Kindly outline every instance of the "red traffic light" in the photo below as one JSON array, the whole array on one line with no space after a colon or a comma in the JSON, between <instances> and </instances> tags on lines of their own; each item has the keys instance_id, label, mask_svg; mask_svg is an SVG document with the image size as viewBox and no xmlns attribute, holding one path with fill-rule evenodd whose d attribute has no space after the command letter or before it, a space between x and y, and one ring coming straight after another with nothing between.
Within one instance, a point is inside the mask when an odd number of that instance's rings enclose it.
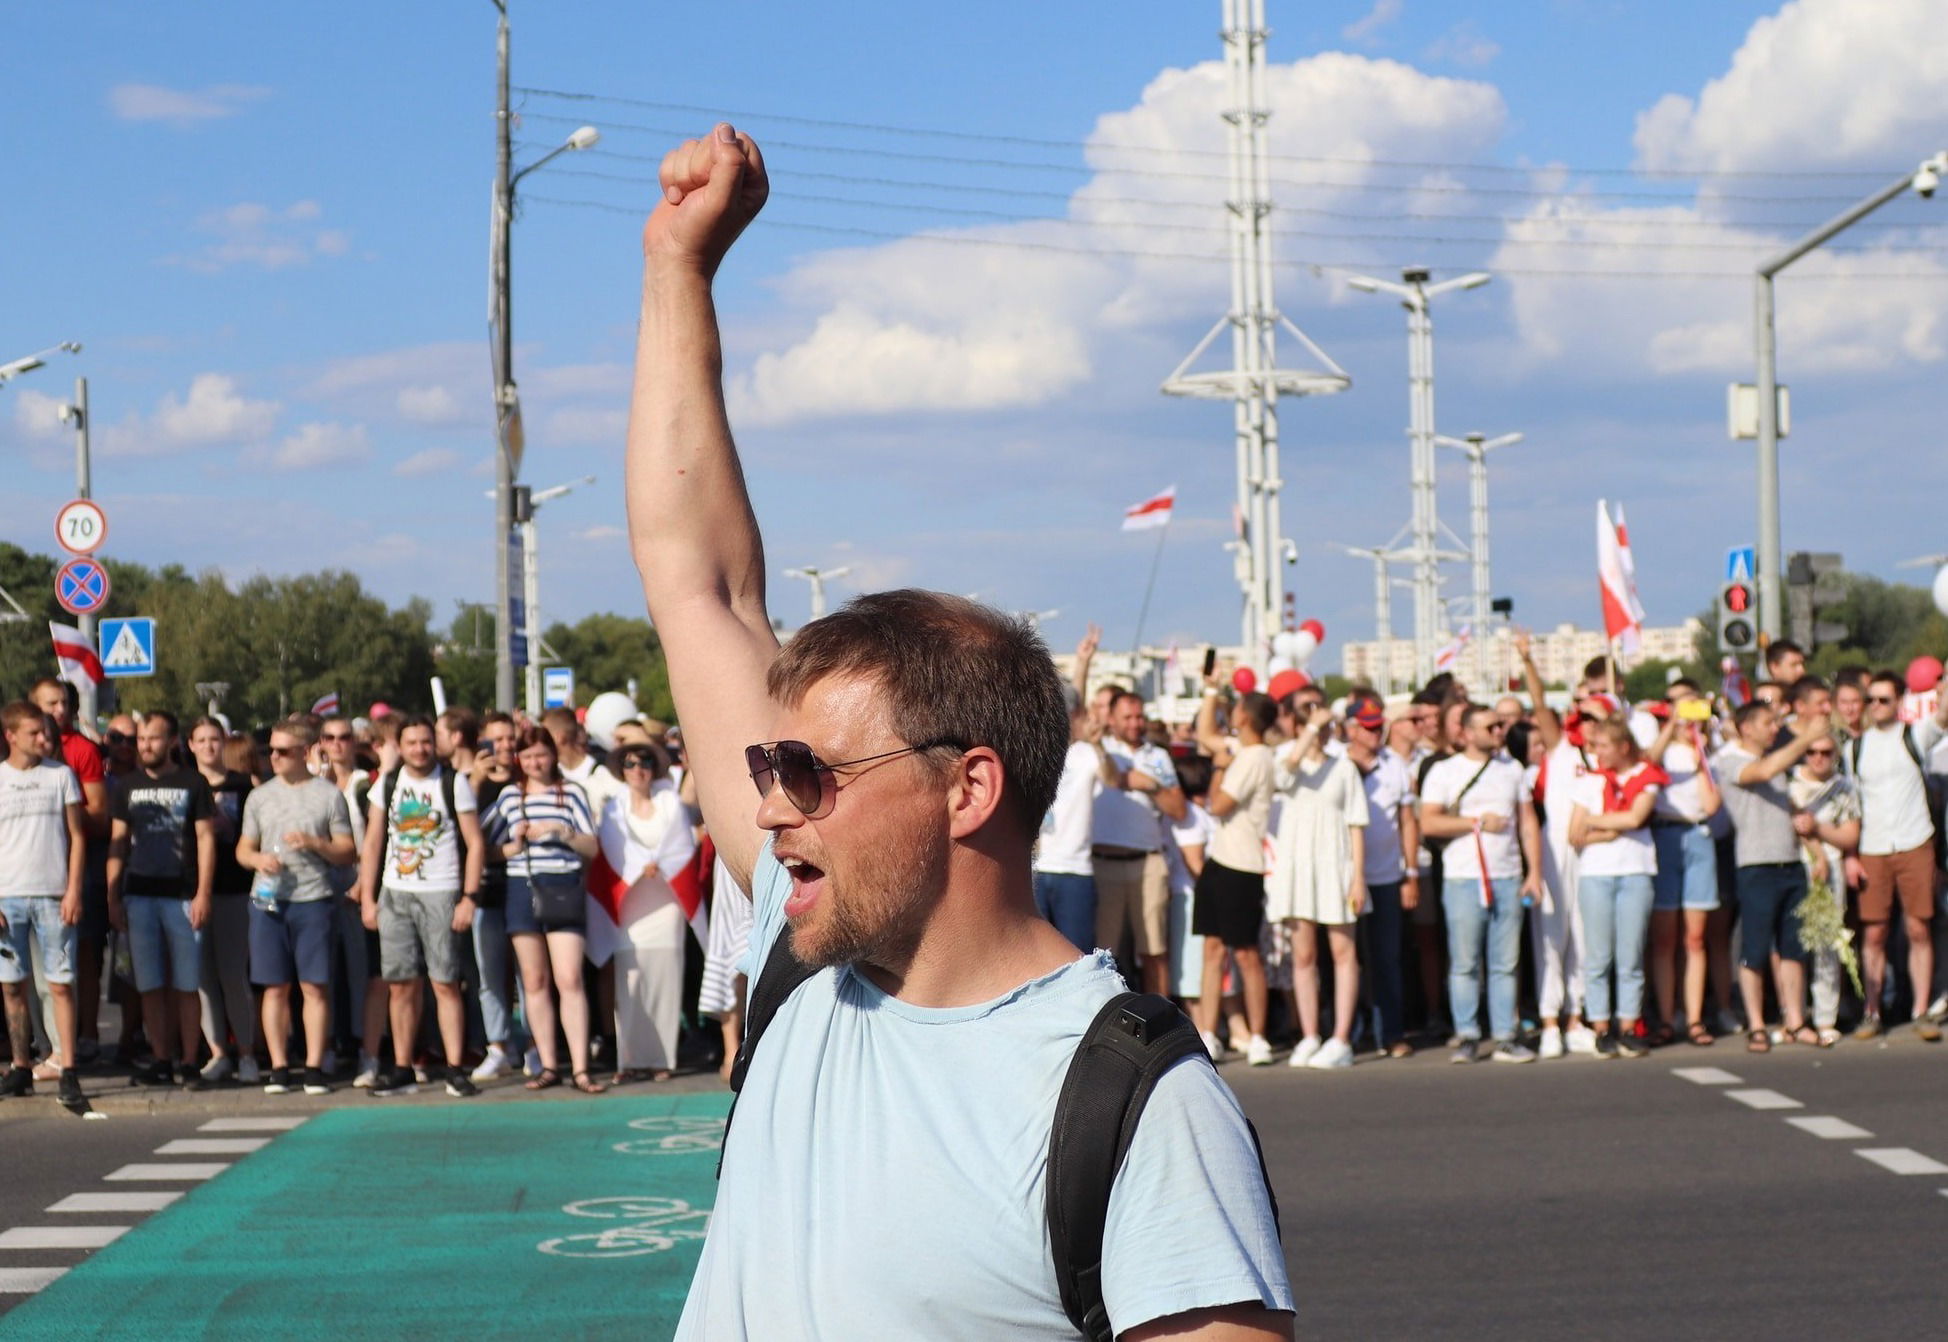
<instances>
[{"instance_id":1,"label":"red traffic light","mask_svg":"<svg viewBox=\"0 0 1948 1342\"><path fill-rule=\"evenodd\" d=\"M1723 606L1727 611L1737 614L1743 614L1751 609L1753 602L1753 593L1750 586L1742 583L1730 583L1724 589L1722 595Z\"/></svg>"}]
</instances>

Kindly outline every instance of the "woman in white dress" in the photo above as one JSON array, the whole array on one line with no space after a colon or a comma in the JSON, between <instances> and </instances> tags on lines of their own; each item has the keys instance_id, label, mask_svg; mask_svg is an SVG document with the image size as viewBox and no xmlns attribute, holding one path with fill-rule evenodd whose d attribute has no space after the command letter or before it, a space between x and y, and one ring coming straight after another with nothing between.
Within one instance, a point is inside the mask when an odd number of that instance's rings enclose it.
<instances>
[{"instance_id":1,"label":"woman in white dress","mask_svg":"<svg viewBox=\"0 0 1948 1342\"><path fill-rule=\"evenodd\" d=\"M669 880L681 874L695 855L696 841L675 785L668 780L657 749L646 742L621 745L615 759L626 786L605 805L598 833L604 859L626 885L619 909L615 953L618 1083L641 1076L659 1081L668 1079L676 1062L688 922Z\"/></svg>"},{"instance_id":2,"label":"woman in white dress","mask_svg":"<svg viewBox=\"0 0 1948 1342\"><path fill-rule=\"evenodd\" d=\"M1354 927L1366 906L1363 838L1369 812L1359 769L1342 755L1329 754L1324 746L1333 715L1324 705L1313 705L1293 741L1275 756L1274 786L1284 798L1274 840L1273 874L1267 883L1267 917L1291 925L1294 1009L1304 1035L1288 1060L1289 1065L1329 1069L1352 1065L1350 1033L1356 1019L1360 976ZM1326 926L1335 979L1334 1035L1328 1042L1321 1039L1317 931Z\"/></svg>"}]
</instances>

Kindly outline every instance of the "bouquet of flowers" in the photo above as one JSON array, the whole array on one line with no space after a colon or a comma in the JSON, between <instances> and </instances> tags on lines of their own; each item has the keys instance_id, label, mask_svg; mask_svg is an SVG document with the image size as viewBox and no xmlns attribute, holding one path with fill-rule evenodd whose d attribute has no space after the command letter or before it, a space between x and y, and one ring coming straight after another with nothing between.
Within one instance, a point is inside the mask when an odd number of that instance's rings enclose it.
<instances>
[{"instance_id":1,"label":"bouquet of flowers","mask_svg":"<svg viewBox=\"0 0 1948 1342\"><path fill-rule=\"evenodd\" d=\"M1854 933L1846 927L1844 905L1834 891L1828 879L1811 880L1809 892L1800 903L1797 914L1801 942L1810 951L1834 950L1845 969L1856 993L1862 992L1857 953L1853 943Z\"/></svg>"}]
</instances>

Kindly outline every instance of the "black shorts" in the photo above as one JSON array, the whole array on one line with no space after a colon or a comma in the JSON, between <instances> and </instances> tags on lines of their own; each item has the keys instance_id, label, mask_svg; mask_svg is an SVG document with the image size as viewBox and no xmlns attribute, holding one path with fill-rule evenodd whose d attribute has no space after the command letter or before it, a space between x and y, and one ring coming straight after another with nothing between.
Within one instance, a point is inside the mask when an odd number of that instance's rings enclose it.
<instances>
[{"instance_id":1,"label":"black shorts","mask_svg":"<svg viewBox=\"0 0 1948 1342\"><path fill-rule=\"evenodd\" d=\"M1263 874L1236 870L1207 859L1195 885L1191 931L1196 935L1218 938L1228 948L1258 948L1264 918L1265 892Z\"/></svg>"}]
</instances>

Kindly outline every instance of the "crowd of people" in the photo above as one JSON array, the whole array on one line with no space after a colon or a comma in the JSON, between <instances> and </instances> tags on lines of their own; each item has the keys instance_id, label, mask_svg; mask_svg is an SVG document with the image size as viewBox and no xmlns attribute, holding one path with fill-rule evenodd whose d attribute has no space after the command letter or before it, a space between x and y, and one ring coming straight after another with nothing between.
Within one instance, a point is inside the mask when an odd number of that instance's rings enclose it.
<instances>
[{"instance_id":1,"label":"crowd of people","mask_svg":"<svg viewBox=\"0 0 1948 1342\"><path fill-rule=\"evenodd\" d=\"M372 719L296 714L251 735L209 716L184 727L169 711L114 715L98 741L78 727L72 686L49 677L0 711L7 745L0 773L0 961L11 1056L0 1096L20 1096L51 1080L67 1104L82 1103L81 1069L117 1067L145 1086L259 1085L269 1093L327 1094L340 1079L383 1098L435 1083L457 1098L504 1077L537 1091L567 1084L592 1095L626 1081L668 1079L686 1042L686 951L696 898L710 878L693 798L685 795L680 733L646 718L619 722L593 743L576 712L550 709L538 719L452 707L434 718L377 709ZM735 970L713 973L715 1007L734 1031L740 983ZM120 1006L119 1039L103 1043L104 1002ZM721 935L735 938L741 920L727 910ZM742 947L727 943L717 959L733 966Z\"/></svg>"},{"instance_id":2,"label":"crowd of people","mask_svg":"<svg viewBox=\"0 0 1948 1342\"><path fill-rule=\"evenodd\" d=\"M1095 632L1076 649L1069 756L1035 857L1037 904L1079 946L1117 951L1131 980L1185 1001L1213 1058L1271 1064L1275 1041L1290 1040L1289 1066L1349 1067L1361 1051L1396 1058L1442 1040L1453 1061L1644 1057L1653 1047L1739 1036L1750 1051L1878 1037L1898 1021L1935 1043L1948 1002L1934 987L1936 911L1943 885L1941 780L1948 775L1948 698L1911 691L1901 673L1846 667L1830 682L1806 672L1804 651L1785 639L1770 644L1748 700L1733 704L1678 676L1653 703L1626 703L1614 662L1598 658L1555 707L1521 636L1522 691L1479 702L1447 674L1392 704L1358 686L1336 704L1310 683L1282 696L1231 692L1221 670L1206 672L1203 703L1189 722L1156 721L1131 687L1091 682Z\"/></svg>"}]
</instances>

